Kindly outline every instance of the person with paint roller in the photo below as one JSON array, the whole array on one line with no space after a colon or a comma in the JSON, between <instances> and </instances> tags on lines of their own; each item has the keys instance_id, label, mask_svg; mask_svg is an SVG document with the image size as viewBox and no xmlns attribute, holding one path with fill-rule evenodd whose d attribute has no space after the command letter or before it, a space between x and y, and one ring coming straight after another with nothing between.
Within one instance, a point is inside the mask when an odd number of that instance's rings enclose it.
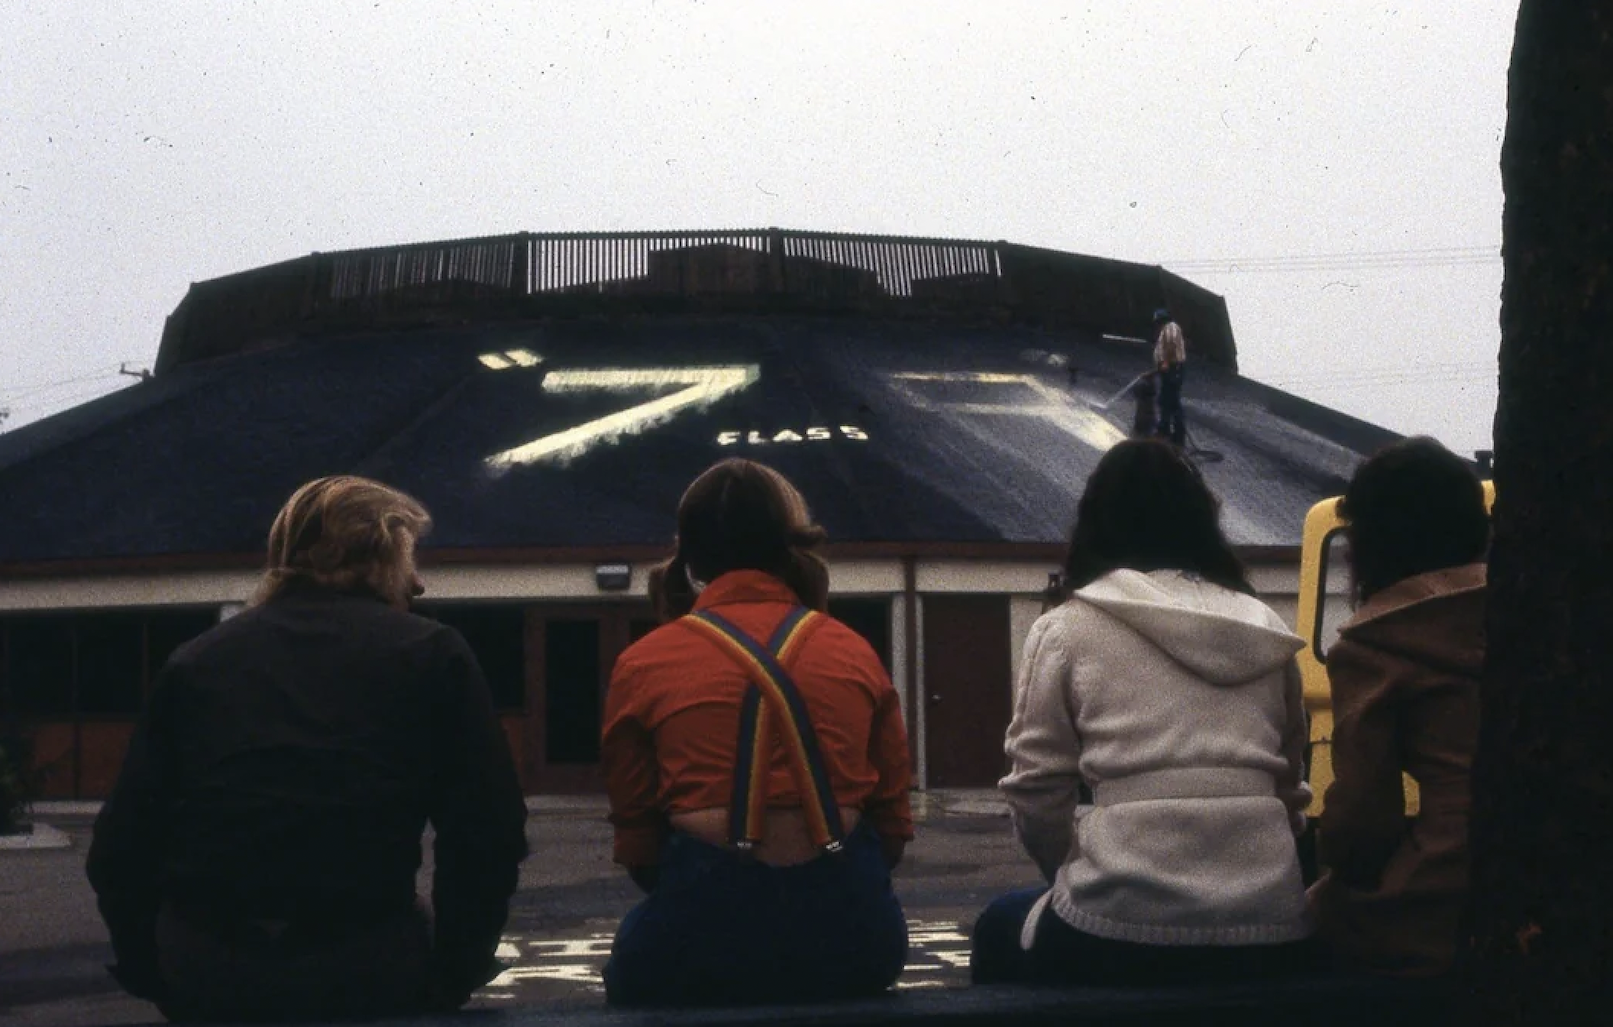
<instances>
[{"instance_id":1,"label":"person with paint roller","mask_svg":"<svg viewBox=\"0 0 1613 1027\"><path fill-rule=\"evenodd\" d=\"M1153 353L1154 373L1158 380L1158 415L1157 434L1167 438L1178 447L1184 447L1186 442L1186 428L1181 399L1186 359L1185 341L1181 328L1171 317L1167 309L1161 308L1155 311L1156 340Z\"/></svg>"}]
</instances>

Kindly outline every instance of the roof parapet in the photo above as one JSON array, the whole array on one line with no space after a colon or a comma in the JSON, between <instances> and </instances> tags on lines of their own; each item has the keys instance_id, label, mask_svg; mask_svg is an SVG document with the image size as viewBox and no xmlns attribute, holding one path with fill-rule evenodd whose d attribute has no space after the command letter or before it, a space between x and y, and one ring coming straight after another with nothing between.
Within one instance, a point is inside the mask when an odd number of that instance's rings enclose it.
<instances>
[{"instance_id":1,"label":"roof parapet","mask_svg":"<svg viewBox=\"0 0 1613 1027\"><path fill-rule=\"evenodd\" d=\"M1236 370L1236 350L1224 299L1159 267L1003 242L810 232L770 229L699 231L519 234L313 254L194 284L166 323L156 365L158 374L187 363L263 348L311 334L435 323L591 314L718 313L816 313L999 321L1080 328L1126 335L1148 335L1154 309L1167 305L1186 332L1197 357Z\"/></svg>"}]
</instances>

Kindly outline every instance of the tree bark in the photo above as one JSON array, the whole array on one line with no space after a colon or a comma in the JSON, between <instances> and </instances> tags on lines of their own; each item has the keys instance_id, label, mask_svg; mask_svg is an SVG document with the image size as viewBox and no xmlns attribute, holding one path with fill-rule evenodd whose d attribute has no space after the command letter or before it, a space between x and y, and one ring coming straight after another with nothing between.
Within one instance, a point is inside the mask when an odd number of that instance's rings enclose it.
<instances>
[{"instance_id":1,"label":"tree bark","mask_svg":"<svg viewBox=\"0 0 1613 1027\"><path fill-rule=\"evenodd\" d=\"M1504 191L1500 395L1495 427L1495 536L1490 562L1489 646L1484 689L1484 721L1474 770L1472 934L1472 983L1479 1021L1500 1024L1613 1022L1613 604L1613 4L1604 0L1521 0L1508 86L1508 123L1500 161Z\"/></svg>"}]
</instances>

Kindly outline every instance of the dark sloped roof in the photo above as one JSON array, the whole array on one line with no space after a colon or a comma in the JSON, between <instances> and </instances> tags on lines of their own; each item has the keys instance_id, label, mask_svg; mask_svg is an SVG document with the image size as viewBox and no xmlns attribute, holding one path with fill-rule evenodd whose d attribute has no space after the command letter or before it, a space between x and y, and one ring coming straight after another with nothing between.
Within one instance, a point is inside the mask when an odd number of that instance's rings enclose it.
<instances>
[{"instance_id":1,"label":"dark sloped roof","mask_svg":"<svg viewBox=\"0 0 1613 1027\"><path fill-rule=\"evenodd\" d=\"M430 545L458 550L661 545L671 540L675 503L694 474L725 455L742 454L768 461L798 483L835 542L1062 542L1083 483L1103 450L1130 427L1131 401L1095 407L1147 364L1146 349L1071 332L840 318L734 316L585 319L328 337L186 366L0 438L0 563L260 552L273 513L298 484L323 474L359 472L419 495L437 518ZM1394 435L1204 364L1191 365L1185 404L1195 443L1224 457L1203 467L1225 502L1225 524L1234 543L1295 544L1308 505L1337 490L1362 456Z\"/></svg>"}]
</instances>

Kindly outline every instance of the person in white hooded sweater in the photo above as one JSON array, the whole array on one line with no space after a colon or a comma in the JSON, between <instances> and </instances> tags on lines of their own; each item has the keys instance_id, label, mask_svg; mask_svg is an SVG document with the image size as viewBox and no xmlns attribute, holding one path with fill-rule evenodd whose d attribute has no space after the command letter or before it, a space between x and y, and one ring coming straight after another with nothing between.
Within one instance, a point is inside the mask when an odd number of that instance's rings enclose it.
<instances>
[{"instance_id":1,"label":"person in white hooded sweater","mask_svg":"<svg viewBox=\"0 0 1613 1027\"><path fill-rule=\"evenodd\" d=\"M1311 796L1303 766L1307 727L1295 654L1303 644L1271 609L1254 597L1240 563L1219 529L1219 505L1188 458L1156 439L1117 444L1099 463L1079 504L1065 574L1071 598L1036 621L1026 642L1005 749L1011 769L999 785L1012 810L1014 829L1050 886L1008 894L991 904L976 924L971 972L976 983L1160 983L1285 973L1311 965L1315 954L1296 844ZM1082 787L1090 789L1092 805L1080 803Z\"/></svg>"}]
</instances>

